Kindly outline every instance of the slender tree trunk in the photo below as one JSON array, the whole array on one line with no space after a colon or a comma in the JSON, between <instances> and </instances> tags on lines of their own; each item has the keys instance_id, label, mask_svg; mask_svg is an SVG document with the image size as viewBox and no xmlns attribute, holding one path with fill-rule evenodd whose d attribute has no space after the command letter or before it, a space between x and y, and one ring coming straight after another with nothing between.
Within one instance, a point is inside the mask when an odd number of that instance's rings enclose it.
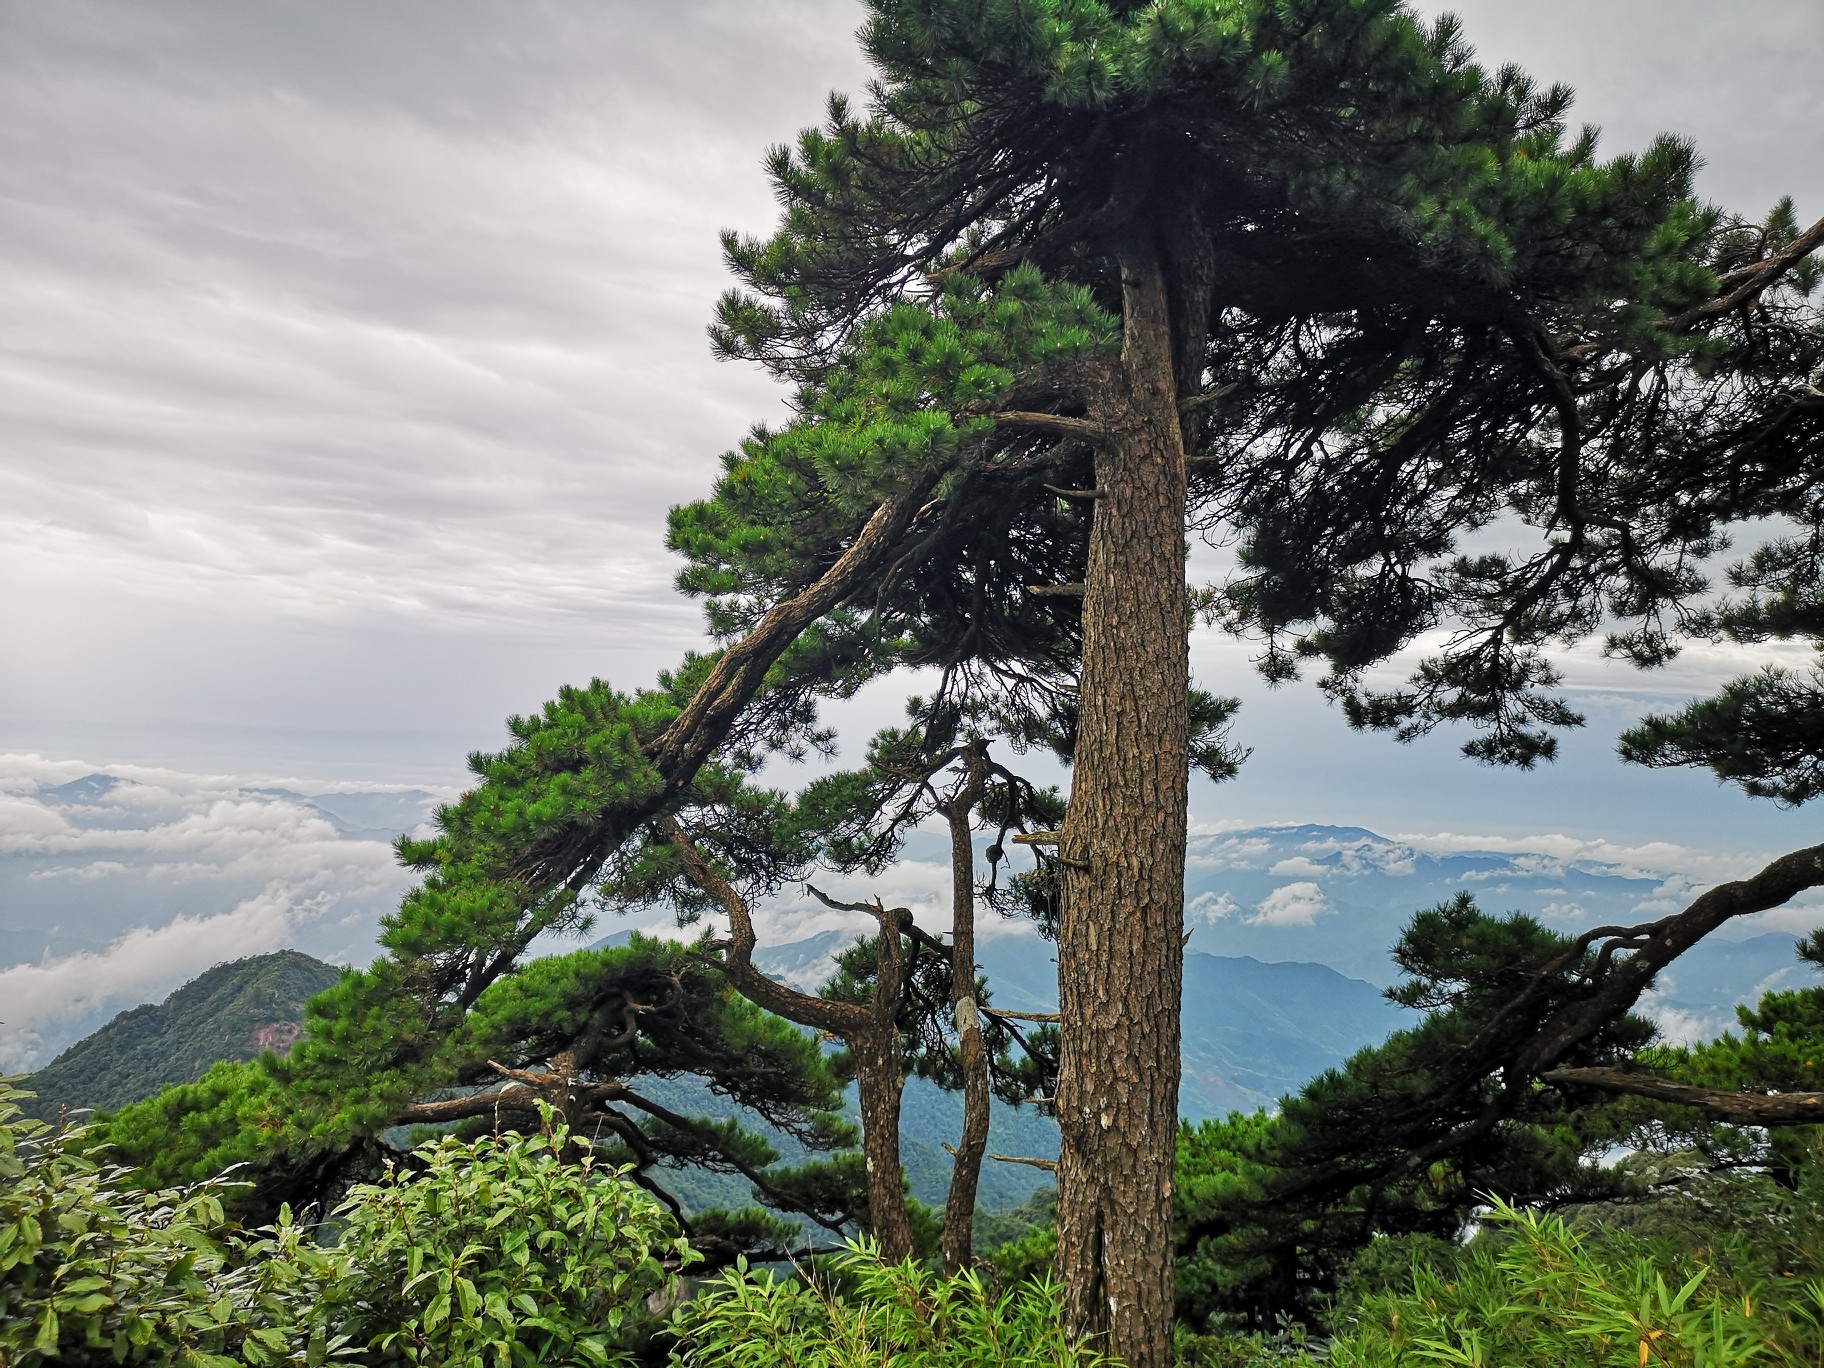
<instances>
[{"instance_id":1,"label":"slender tree trunk","mask_svg":"<svg viewBox=\"0 0 1824 1368\"><path fill-rule=\"evenodd\" d=\"M876 1024L852 1034L846 1041L855 1062L859 1110L863 1129L867 1192L872 1230L884 1259L895 1263L913 1254L913 1243L904 1192L903 1170L900 1161L900 1113L904 1079L898 1025L889 1019L884 1028Z\"/></svg>"},{"instance_id":2,"label":"slender tree trunk","mask_svg":"<svg viewBox=\"0 0 1824 1368\"><path fill-rule=\"evenodd\" d=\"M871 1004L837 1002L801 992L768 978L751 964L756 938L750 910L741 894L717 873L674 818L667 816L654 825L679 855L688 878L717 901L730 918L730 936L722 966L736 990L755 1004L795 1022L839 1037L849 1049L855 1063L871 1227L884 1257L894 1262L913 1254L913 1244L900 1162L900 1117L904 1080L897 1010L903 993L904 953L901 926L907 910L854 905L878 916L878 976Z\"/></svg>"},{"instance_id":3,"label":"slender tree trunk","mask_svg":"<svg viewBox=\"0 0 1824 1368\"><path fill-rule=\"evenodd\" d=\"M1144 241L1123 249L1124 341L1121 367L1091 409L1110 437L1097 459L1097 499L1085 583L1080 723L1071 799L1058 850L1067 870L1059 933L1060 1011L1058 1275L1066 1291L1068 1328L1099 1337L1132 1368L1169 1368L1172 1336L1171 1194L1178 1111L1184 864L1188 776L1188 613L1184 533L1186 479L1165 281L1155 251Z\"/></svg>"},{"instance_id":4,"label":"slender tree trunk","mask_svg":"<svg viewBox=\"0 0 1824 1368\"><path fill-rule=\"evenodd\" d=\"M986 750L979 742L968 752L966 781L945 809L951 837L953 926L952 931L952 1002L963 1088L964 1117L947 1194L940 1245L944 1273L954 1274L969 1266L972 1256L972 1228L981 1168L987 1144L990 1119L989 1063L977 1000L974 949L975 880L972 814L983 793Z\"/></svg>"}]
</instances>

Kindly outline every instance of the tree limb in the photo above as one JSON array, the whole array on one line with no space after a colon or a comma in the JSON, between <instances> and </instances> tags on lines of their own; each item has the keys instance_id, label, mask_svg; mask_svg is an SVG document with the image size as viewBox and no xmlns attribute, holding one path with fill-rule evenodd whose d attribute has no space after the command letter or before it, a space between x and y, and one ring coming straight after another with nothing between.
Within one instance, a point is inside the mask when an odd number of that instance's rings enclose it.
<instances>
[{"instance_id":1,"label":"tree limb","mask_svg":"<svg viewBox=\"0 0 1824 1368\"><path fill-rule=\"evenodd\" d=\"M996 1161L1029 1166L1056 1173L1058 1165L1056 1161L1027 1156L1011 1156L990 1152L983 1157ZM954 1148L945 1142L943 1148L955 1154Z\"/></svg>"},{"instance_id":2,"label":"tree limb","mask_svg":"<svg viewBox=\"0 0 1824 1368\"><path fill-rule=\"evenodd\" d=\"M1714 1119L1739 1125L1780 1126L1824 1123L1824 1092L1803 1092L1765 1094L1736 1092L1695 1086L1628 1069L1592 1066L1553 1069L1539 1075L1542 1081L1560 1086L1585 1087L1612 1093L1639 1096L1696 1108Z\"/></svg>"},{"instance_id":3,"label":"tree limb","mask_svg":"<svg viewBox=\"0 0 1824 1368\"><path fill-rule=\"evenodd\" d=\"M1110 434L1102 425L1085 419L1039 412L1008 410L989 415L997 425L1027 428L1061 438L1093 445L1105 445L1110 439Z\"/></svg>"},{"instance_id":4,"label":"tree limb","mask_svg":"<svg viewBox=\"0 0 1824 1368\"><path fill-rule=\"evenodd\" d=\"M689 881L716 901L730 918L731 941L722 959L722 969L737 990L763 1008L796 1023L838 1035L866 1022L869 1013L860 1005L843 1003L798 991L763 974L751 964L757 938L746 899L718 873L673 816L666 815L653 824L677 854Z\"/></svg>"},{"instance_id":5,"label":"tree limb","mask_svg":"<svg viewBox=\"0 0 1824 1368\"><path fill-rule=\"evenodd\" d=\"M1824 245L1824 219L1820 219L1780 250L1761 261L1724 274L1718 280L1721 293L1681 314L1657 322L1655 326L1666 331L1681 332L1739 307L1772 286L1778 279L1813 251Z\"/></svg>"}]
</instances>

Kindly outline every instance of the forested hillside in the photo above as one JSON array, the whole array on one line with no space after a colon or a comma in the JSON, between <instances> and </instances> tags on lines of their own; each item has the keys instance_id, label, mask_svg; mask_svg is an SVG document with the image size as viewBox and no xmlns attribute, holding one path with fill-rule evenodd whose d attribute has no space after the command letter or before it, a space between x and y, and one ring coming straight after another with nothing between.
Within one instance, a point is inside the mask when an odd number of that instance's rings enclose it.
<instances>
[{"instance_id":1,"label":"forested hillside","mask_svg":"<svg viewBox=\"0 0 1824 1368\"><path fill-rule=\"evenodd\" d=\"M338 981L339 969L292 949L217 965L171 994L163 1003L135 1006L60 1054L50 1064L30 1075L27 1086L37 1097L23 1104L28 1113L49 1119L61 1108L89 1107L110 1110L150 1096L169 1084L192 1081L218 1061L251 1060L267 1049L285 1052L300 1033L305 1001Z\"/></svg>"}]
</instances>

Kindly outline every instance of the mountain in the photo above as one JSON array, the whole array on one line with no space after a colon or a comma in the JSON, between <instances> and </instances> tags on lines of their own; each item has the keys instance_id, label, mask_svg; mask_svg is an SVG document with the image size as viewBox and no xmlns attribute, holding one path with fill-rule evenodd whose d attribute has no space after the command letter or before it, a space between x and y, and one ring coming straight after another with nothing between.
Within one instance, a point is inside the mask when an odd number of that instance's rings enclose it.
<instances>
[{"instance_id":1,"label":"mountain","mask_svg":"<svg viewBox=\"0 0 1824 1368\"><path fill-rule=\"evenodd\" d=\"M1181 1112L1193 1121L1274 1104L1279 1097L1404 1025L1409 1015L1386 1000L1375 985L1308 961L1271 961L1190 951L1185 956L1183 1002ZM978 942L978 956L993 1002L1009 1010L1048 1012L1057 1010L1055 947L1033 934L1001 934ZM756 963L772 972L773 955L790 955L796 947L756 953Z\"/></svg>"},{"instance_id":2,"label":"mountain","mask_svg":"<svg viewBox=\"0 0 1824 1368\"><path fill-rule=\"evenodd\" d=\"M1278 1098L1402 1025L1408 1014L1387 1001L1373 984L1346 977L1323 965L1193 953L1186 955L1181 1112L1192 1121L1275 1104ZM961 1096L911 1078L902 1103L902 1156L913 1195L928 1203L942 1202L951 1162L943 1147L961 1134ZM978 942L978 955L994 1003L1010 1010L1052 1012L1057 1002L1054 947L1034 933L996 934ZM835 957L855 941L855 932L830 930L800 941L758 947L754 962L764 973L809 991L830 977ZM1059 1143L1055 1122L1031 1107L1011 1108L997 1102L992 1105L989 1152L1055 1160ZM982 1172L980 1203L985 1211L1007 1210L1026 1201L1046 1180L1032 1167L989 1161ZM676 1175L682 1201L692 1208L750 1201L745 1181L713 1175ZM658 1088L668 1105L716 1116L730 1114L727 1105L684 1080L647 1080L641 1087ZM769 1132L769 1138L787 1158L799 1157L790 1139ZM625 944L632 932L622 931L594 943L597 949Z\"/></svg>"},{"instance_id":3,"label":"mountain","mask_svg":"<svg viewBox=\"0 0 1824 1368\"><path fill-rule=\"evenodd\" d=\"M390 841L414 830L427 820L437 801L433 795L422 790L337 792L309 795L283 788L264 787L242 790L248 794L295 804L328 821L342 839Z\"/></svg>"},{"instance_id":4,"label":"mountain","mask_svg":"<svg viewBox=\"0 0 1824 1368\"><path fill-rule=\"evenodd\" d=\"M364 962L372 957L379 928L413 878L388 848L397 835L420 828L441 798L427 790L298 783L282 790L223 775L188 775L164 771L86 772L0 756L0 1074L34 1070L127 1007L161 998L214 962L287 946L331 962Z\"/></svg>"},{"instance_id":5,"label":"mountain","mask_svg":"<svg viewBox=\"0 0 1824 1368\"><path fill-rule=\"evenodd\" d=\"M54 1116L60 1107L112 1109L149 1096L166 1085L194 1080L218 1060L248 1060L269 1048L283 1053L299 1035L305 1001L338 981L340 970L300 952L287 950L215 966L170 995L163 1003L143 1005L122 1013L30 1075L23 1085L38 1096L25 1107L41 1117Z\"/></svg>"},{"instance_id":6,"label":"mountain","mask_svg":"<svg viewBox=\"0 0 1824 1368\"><path fill-rule=\"evenodd\" d=\"M61 785L39 788L37 796L43 801L53 805L70 807L92 805L104 799L122 785L132 783L104 773L92 773Z\"/></svg>"},{"instance_id":7,"label":"mountain","mask_svg":"<svg viewBox=\"0 0 1824 1368\"><path fill-rule=\"evenodd\" d=\"M1411 1015L1387 1001L1376 986L1310 962L1275 962L1191 952L1185 962L1181 1112L1193 1121L1273 1104L1312 1077L1406 1024ZM980 939L976 950L993 1004L1012 1011L1051 1012L1057 1007L1055 948L1037 935L1024 931ZM835 957L855 942L855 932L833 929L801 941L757 947L753 962L763 973L811 992L835 971ZM597 941L593 949L625 944L632 932L623 931ZM955 1138L946 1124L942 1139Z\"/></svg>"},{"instance_id":8,"label":"mountain","mask_svg":"<svg viewBox=\"0 0 1824 1368\"><path fill-rule=\"evenodd\" d=\"M1689 878L1617 862L1537 850L1429 850L1361 828L1302 824L1194 833L1188 850L1186 891L1189 949L1272 961L1317 961L1350 978L1385 987L1399 977L1388 952L1414 913L1468 889L1487 913L1522 912L1567 935L1605 924L1638 924L1687 906L1699 887ZM1752 921L1701 942L1672 966L1643 1005L1670 1038L1702 1038L1734 1024L1734 1005L1772 987L1812 981L1793 953L1797 938L1787 932L1752 934Z\"/></svg>"}]
</instances>

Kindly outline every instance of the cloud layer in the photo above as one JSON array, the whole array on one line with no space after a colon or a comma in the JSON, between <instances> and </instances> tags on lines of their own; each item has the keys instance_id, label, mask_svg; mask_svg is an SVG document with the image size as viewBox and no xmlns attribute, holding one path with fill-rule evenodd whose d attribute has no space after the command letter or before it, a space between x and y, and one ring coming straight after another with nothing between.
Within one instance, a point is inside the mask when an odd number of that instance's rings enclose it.
<instances>
[{"instance_id":1,"label":"cloud layer","mask_svg":"<svg viewBox=\"0 0 1824 1368\"><path fill-rule=\"evenodd\" d=\"M379 918L409 884L382 831L355 828L330 809L349 806L346 794L327 794L324 807L282 784L120 765L98 773L85 763L0 755L0 894L0 1072L31 1067L112 1012L160 997L214 963L289 946L345 963L371 958ZM397 791L373 797L405 827L421 821L432 795Z\"/></svg>"}]
</instances>

